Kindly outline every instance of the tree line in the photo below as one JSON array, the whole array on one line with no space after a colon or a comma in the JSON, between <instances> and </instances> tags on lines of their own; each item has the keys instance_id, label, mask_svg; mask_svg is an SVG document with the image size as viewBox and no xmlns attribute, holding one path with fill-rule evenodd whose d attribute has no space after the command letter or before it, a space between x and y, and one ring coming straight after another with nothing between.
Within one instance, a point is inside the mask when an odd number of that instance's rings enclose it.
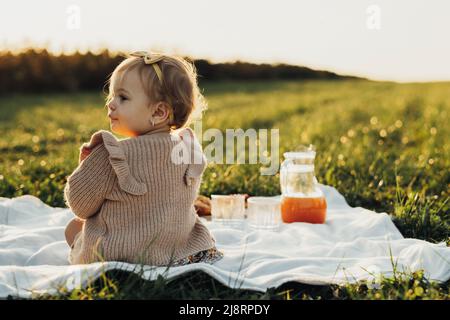
<instances>
[{"instance_id":1,"label":"tree line","mask_svg":"<svg viewBox=\"0 0 450 320\"><path fill-rule=\"evenodd\" d=\"M44 49L40 50L31 48L18 53L13 53L9 51L0 51L0 94L17 93L70 92L86 90L104 90L106 81L113 70L124 58L124 54L113 53L106 49L98 53L89 52L85 53L76 52L71 54L64 54L56 55ZM203 58L195 60L189 57L183 57L189 61L193 62L199 76L199 84L203 81L285 79L340 79L357 78L350 76L343 76L329 71L315 70L306 67L283 64L256 64L239 61L224 63L211 63Z\"/></svg>"}]
</instances>

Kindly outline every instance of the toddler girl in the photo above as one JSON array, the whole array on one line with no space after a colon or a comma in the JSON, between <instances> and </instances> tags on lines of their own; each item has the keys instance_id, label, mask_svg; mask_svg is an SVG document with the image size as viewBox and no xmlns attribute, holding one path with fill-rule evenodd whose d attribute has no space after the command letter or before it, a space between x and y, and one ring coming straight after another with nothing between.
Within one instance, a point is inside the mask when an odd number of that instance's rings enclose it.
<instances>
[{"instance_id":1,"label":"toddler girl","mask_svg":"<svg viewBox=\"0 0 450 320\"><path fill-rule=\"evenodd\" d=\"M223 257L223 253L216 249L214 238L195 212L194 203L197 196L206 161L200 145L191 129L187 127L194 111L205 104L198 87L195 66L179 57L157 53L135 52L117 66L109 80L109 92L106 104L112 132L129 137L119 141L109 131L101 130L94 133L88 143L83 144L80 150L79 165L68 178L64 191L64 200L76 216L66 227L66 239L71 249L69 260L70 264L84 264L100 261L120 261L160 266L175 266L197 262L213 263ZM177 161L177 155L184 153L190 161Z\"/></svg>"}]
</instances>

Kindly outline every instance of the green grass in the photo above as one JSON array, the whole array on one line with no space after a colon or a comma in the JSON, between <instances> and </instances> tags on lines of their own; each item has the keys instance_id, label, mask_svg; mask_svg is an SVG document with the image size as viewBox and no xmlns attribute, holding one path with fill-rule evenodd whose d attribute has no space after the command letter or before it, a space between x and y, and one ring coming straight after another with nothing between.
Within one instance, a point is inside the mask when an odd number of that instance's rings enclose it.
<instances>
[{"instance_id":1,"label":"green grass","mask_svg":"<svg viewBox=\"0 0 450 320\"><path fill-rule=\"evenodd\" d=\"M317 150L316 163L316 175L319 182L336 187L351 206L360 206L379 212L388 212L404 236L450 244L449 192L450 188L448 126L450 111L449 83L418 83L404 84L362 81L246 82L206 83L203 87L209 106L203 118L203 130L210 128L278 128L280 132L280 154L301 144L314 144ZM0 164L0 196L15 197L24 194L33 194L51 206L64 206L63 191L66 178L77 165L79 145L88 140L94 131L109 128L102 95L98 93L81 93L70 95L51 94L26 96L20 95L0 98L0 150L3 158ZM99 279L94 290L68 294L73 298L131 298L188 297L209 298L270 298L375 299L448 298L449 283L439 285L427 282L421 274L410 274L408 279L384 279L382 288L366 290L363 283L353 285L320 287L289 283L262 294L230 289L219 284L205 274L192 274L170 282L162 279L128 288L129 281L118 275L110 275L117 292ZM218 165L210 164L205 172L200 192L205 195L216 193L247 193L251 195L273 195L279 193L279 176L260 176L258 165ZM203 283L200 291L197 285L193 287L188 283Z\"/></svg>"}]
</instances>

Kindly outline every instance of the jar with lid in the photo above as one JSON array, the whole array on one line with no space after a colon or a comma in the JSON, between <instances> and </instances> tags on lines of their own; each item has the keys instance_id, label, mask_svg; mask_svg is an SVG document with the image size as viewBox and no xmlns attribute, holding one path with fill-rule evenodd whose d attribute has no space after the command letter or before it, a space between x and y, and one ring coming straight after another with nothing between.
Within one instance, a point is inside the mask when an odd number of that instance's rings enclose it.
<instances>
[{"instance_id":1,"label":"jar with lid","mask_svg":"<svg viewBox=\"0 0 450 320\"><path fill-rule=\"evenodd\" d=\"M301 146L298 151L286 152L283 155L285 159L281 164L280 173L280 183L282 195L281 198L281 215L283 222L287 223L296 222L321 223L325 223L327 205L325 197L322 191L319 187L314 171L314 162L316 153L313 145Z\"/></svg>"}]
</instances>

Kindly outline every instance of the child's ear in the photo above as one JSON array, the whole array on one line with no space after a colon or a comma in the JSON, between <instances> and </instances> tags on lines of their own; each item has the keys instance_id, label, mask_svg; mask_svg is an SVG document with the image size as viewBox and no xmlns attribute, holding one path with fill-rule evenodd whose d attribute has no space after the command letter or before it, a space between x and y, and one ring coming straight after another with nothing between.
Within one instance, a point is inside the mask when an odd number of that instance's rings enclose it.
<instances>
[{"instance_id":1,"label":"child's ear","mask_svg":"<svg viewBox=\"0 0 450 320\"><path fill-rule=\"evenodd\" d=\"M164 102L158 102L155 106L154 108L153 115L157 120L162 121L163 121L169 118L170 114L170 107Z\"/></svg>"}]
</instances>

